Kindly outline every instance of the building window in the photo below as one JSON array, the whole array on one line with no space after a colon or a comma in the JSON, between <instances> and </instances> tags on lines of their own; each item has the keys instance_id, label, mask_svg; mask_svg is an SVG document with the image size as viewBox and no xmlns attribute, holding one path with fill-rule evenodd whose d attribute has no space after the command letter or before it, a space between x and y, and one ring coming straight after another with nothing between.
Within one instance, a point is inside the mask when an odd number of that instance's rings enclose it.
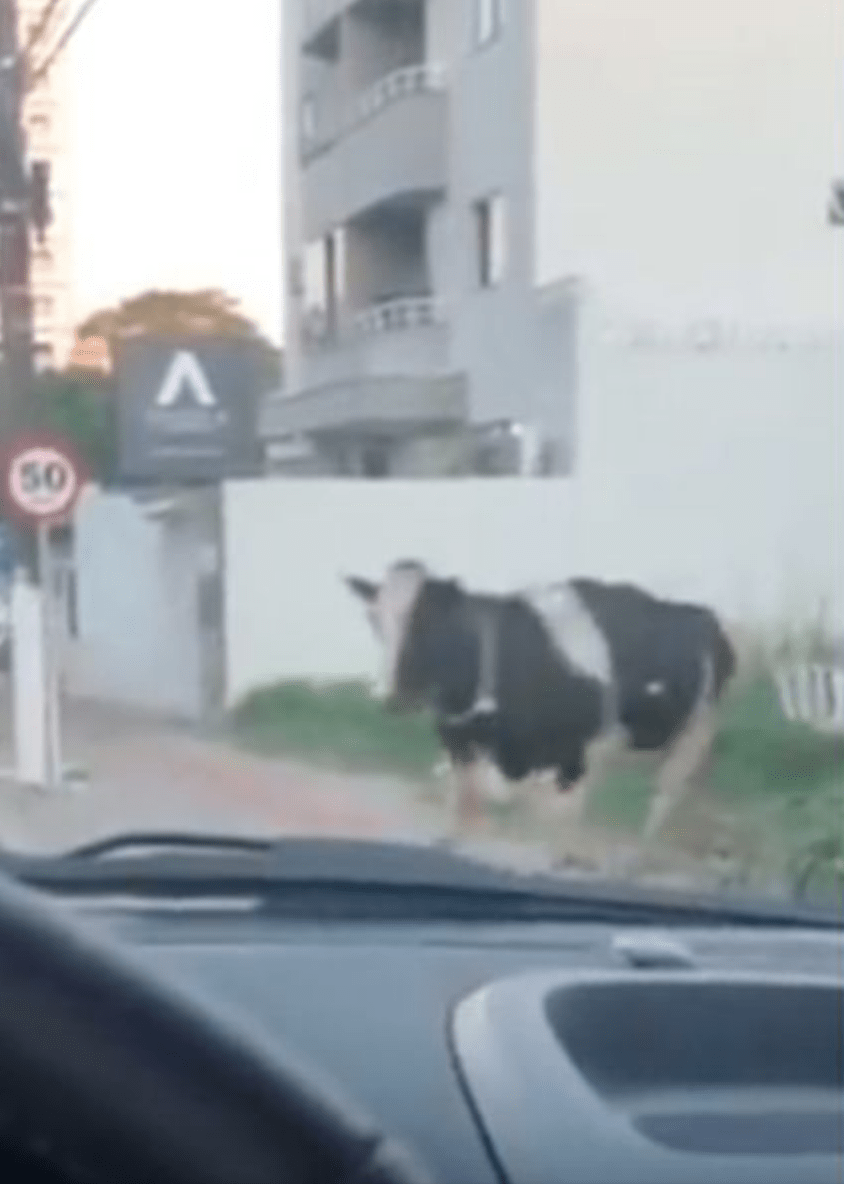
<instances>
[{"instance_id":1,"label":"building window","mask_svg":"<svg viewBox=\"0 0 844 1184\"><path fill-rule=\"evenodd\" d=\"M506 233L506 207L504 197L498 193L475 204L475 214L478 269L478 281L481 288L491 288L500 284L504 276L506 265L507 242Z\"/></svg>"},{"instance_id":2,"label":"building window","mask_svg":"<svg viewBox=\"0 0 844 1184\"><path fill-rule=\"evenodd\" d=\"M326 239L326 282L330 307L334 307L342 300L345 289L345 234L343 228L336 228Z\"/></svg>"},{"instance_id":3,"label":"building window","mask_svg":"<svg viewBox=\"0 0 844 1184\"><path fill-rule=\"evenodd\" d=\"M303 282L305 311L309 321L314 327L317 337L335 329L338 307L343 295L345 283L345 237L342 229L337 229L326 236L307 245L305 250Z\"/></svg>"},{"instance_id":4,"label":"building window","mask_svg":"<svg viewBox=\"0 0 844 1184\"><path fill-rule=\"evenodd\" d=\"M475 24L475 43L477 47L482 47L494 40L500 35L503 24L503 10L504 0L474 0Z\"/></svg>"},{"instance_id":5,"label":"building window","mask_svg":"<svg viewBox=\"0 0 844 1184\"><path fill-rule=\"evenodd\" d=\"M304 253L303 282L304 305L307 311L325 313L328 304L326 239L318 239L306 245Z\"/></svg>"}]
</instances>

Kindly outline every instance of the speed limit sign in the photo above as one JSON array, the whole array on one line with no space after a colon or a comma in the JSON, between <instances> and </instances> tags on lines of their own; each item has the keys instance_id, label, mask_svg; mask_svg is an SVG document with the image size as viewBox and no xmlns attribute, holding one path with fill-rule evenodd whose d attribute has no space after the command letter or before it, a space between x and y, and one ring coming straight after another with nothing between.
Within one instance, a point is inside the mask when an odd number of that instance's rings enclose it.
<instances>
[{"instance_id":1,"label":"speed limit sign","mask_svg":"<svg viewBox=\"0 0 844 1184\"><path fill-rule=\"evenodd\" d=\"M41 524L46 526L63 524L69 520L81 492L89 480L86 468L73 445L62 437L47 432L35 432L15 438L4 451L2 496L7 513L19 521L34 526Z\"/></svg>"}]
</instances>

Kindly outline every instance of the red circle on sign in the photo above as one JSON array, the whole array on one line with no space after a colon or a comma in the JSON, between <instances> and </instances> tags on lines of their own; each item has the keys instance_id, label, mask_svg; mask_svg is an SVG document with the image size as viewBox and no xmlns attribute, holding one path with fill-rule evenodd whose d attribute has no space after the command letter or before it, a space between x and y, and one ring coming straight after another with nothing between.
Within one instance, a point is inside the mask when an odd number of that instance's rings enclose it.
<instances>
[{"instance_id":1,"label":"red circle on sign","mask_svg":"<svg viewBox=\"0 0 844 1184\"><path fill-rule=\"evenodd\" d=\"M9 516L28 525L61 525L68 522L83 489L90 479L87 467L72 443L60 435L44 431L34 431L15 436L2 451L2 501Z\"/></svg>"}]
</instances>

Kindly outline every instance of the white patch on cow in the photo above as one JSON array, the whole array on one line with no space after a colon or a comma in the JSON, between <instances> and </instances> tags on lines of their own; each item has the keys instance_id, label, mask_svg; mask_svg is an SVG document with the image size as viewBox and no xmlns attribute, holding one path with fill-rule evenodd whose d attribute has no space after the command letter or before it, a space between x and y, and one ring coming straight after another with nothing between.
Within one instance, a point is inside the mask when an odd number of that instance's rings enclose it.
<instances>
[{"instance_id":1,"label":"white patch on cow","mask_svg":"<svg viewBox=\"0 0 844 1184\"><path fill-rule=\"evenodd\" d=\"M648 696L657 696L663 694L666 688L664 683L660 681L654 681L647 684L645 689Z\"/></svg>"},{"instance_id":2,"label":"white patch on cow","mask_svg":"<svg viewBox=\"0 0 844 1184\"><path fill-rule=\"evenodd\" d=\"M391 568L381 586L371 612L373 626L382 643L383 649L383 662L380 679L375 689L375 697L383 700L391 697L397 690L396 681L399 660L414 607L427 576L426 571L422 565L404 564Z\"/></svg>"},{"instance_id":3,"label":"white patch on cow","mask_svg":"<svg viewBox=\"0 0 844 1184\"><path fill-rule=\"evenodd\" d=\"M568 664L580 673L611 687L613 681L613 664L608 642L582 599L570 584L557 584L543 588L527 590L523 597L539 615L559 653Z\"/></svg>"}]
</instances>

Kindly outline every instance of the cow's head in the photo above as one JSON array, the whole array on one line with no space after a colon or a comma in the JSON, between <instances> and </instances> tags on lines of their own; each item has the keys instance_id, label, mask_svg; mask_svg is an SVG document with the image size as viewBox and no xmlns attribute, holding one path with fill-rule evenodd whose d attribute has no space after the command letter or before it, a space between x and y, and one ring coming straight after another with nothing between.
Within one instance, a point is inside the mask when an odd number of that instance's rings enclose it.
<instances>
[{"instance_id":1,"label":"cow's head","mask_svg":"<svg viewBox=\"0 0 844 1184\"><path fill-rule=\"evenodd\" d=\"M365 602L368 620L382 646L383 662L376 694L389 710L406 711L422 707L431 698L444 640L443 625L446 617L461 596L459 586L455 582L432 579L423 564L416 561L404 561L392 565L380 585L358 577L347 577L346 582L352 592Z\"/></svg>"}]
</instances>

